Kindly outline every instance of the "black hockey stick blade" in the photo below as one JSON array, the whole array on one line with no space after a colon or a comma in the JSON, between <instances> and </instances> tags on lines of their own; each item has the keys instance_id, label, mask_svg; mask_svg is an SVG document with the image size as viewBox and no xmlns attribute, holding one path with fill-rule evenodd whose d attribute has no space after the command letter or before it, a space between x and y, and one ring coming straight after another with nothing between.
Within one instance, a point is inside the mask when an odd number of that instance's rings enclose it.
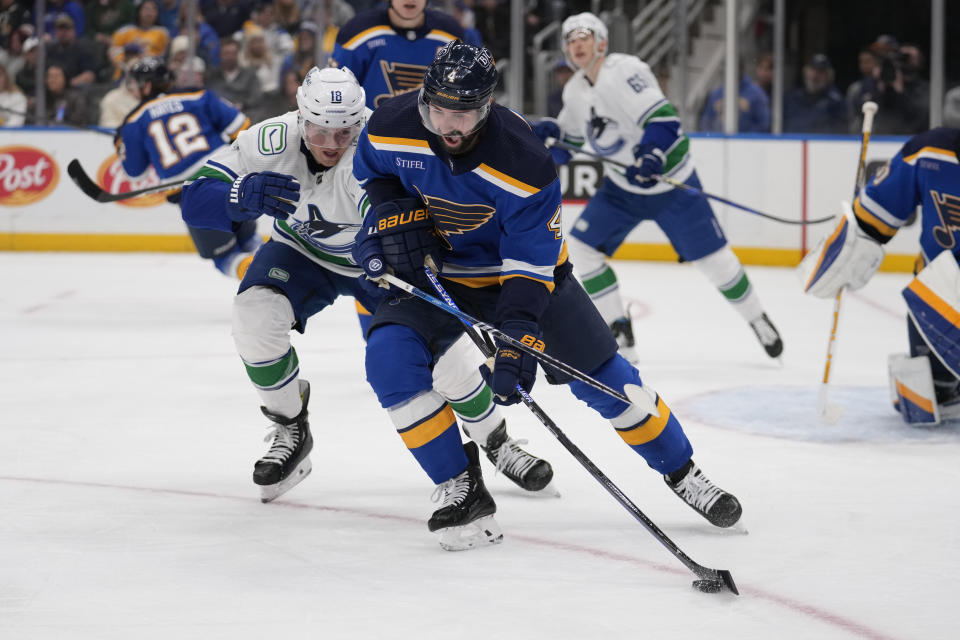
<instances>
[{"instance_id":1,"label":"black hockey stick blade","mask_svg":"<svg viewBox=\"0 0 960 640\"><path fill-rule=\"evenodd\" d=\"M107 203L134 198L149 193L177 188L181 185L181 181L168 182L141 189L114 194L106 191L87 174L77 159L72 159L67 167L67 173L75 184L90 198L101 203Z\"/></svg>"}]
</instances>

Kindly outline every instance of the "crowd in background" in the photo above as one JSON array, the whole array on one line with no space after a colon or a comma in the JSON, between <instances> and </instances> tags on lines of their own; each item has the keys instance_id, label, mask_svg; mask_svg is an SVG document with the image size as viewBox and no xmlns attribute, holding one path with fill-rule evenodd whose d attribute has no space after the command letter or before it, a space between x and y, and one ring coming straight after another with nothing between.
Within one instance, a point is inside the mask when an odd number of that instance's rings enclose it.
<instances>
[{"instance_id":1,"label":"crowd in background","mask_svg":"<svg viewBox=\"0 0 960 640\"><path fill-rule=\"evenodd\" d=\"M166 55L178 89L207 87L240 107L254 122L296 108L295 89L307 71L331 52L338 29L356 13L385 4L376 0L161 0L48 0L43 33L36 33L32 0L0 0L0 126L34 125L37 89L43 89L46 124L118 126L138 101L127 84L126 72L134 61L145 55ZM929 86L924 52L915 44L899 43L893 35L882 35L858 52L859 77L843 90L836 85L834 69L828 54L816 53L805 61L800 82L783 96L783 131L789 133L856 133L860 127L860 106L869 99L880 104L874 133L908 135L927 129L929 110ZM509 55L510 9L508 0L451 0L431 2L431 7L452 13L466 29L468 41L486 44L498 60ZM773 55L762 53L740 68L739 132L770 132ZM698 118L685 124L689 130L723 131L723 86L708 94ZM560 112L562 86L573 72L562 60L554 70L547 116ZM526 3L526 33L529 37L546 23L546 2ZM960 127L960 89L947 92L943 124ZM37 88L38 46L42 38L45 51L43 87ZM583 10L582 3L568 3L567 11ZM190 21L186 9L196 4L198 11ZM189 60L191 36L195 57Z\"/></svg>"}]
</instances>

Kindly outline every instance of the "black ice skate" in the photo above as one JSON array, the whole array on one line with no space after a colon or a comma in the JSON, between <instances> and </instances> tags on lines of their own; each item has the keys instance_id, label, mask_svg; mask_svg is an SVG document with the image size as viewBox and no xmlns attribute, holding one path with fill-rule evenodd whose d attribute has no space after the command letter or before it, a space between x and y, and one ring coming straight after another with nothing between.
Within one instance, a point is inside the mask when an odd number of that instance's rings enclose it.
<instances>
[{"instance_id":1,"label":"black ice skate","mask_svg":"<svg viewBox=\"0 0 960 640\"><path fill-rule=\"evenodd\" d=\"M300 379L299 388L303 408L295 418L289 418L269 412L265 407L261 407L262 412L273 422L273 430L266 436L265 441L273 439L270 449L255 465L253 475L253 482L261 487L261 502L268 503L286 492L300 482L311 472L312 468L308 455L312 449L313 443L307 419L310 388L308 381Z\"/></svg>"},{"instance_id":2,"label":"black ice skate","mask_svg":"<svg viewBox=\"0 0 960 640\"><path fill-rule=\"evenodd\" d=\"M778 331L769 319L765 312L760 317L750 323L751 327L767 353L772 358L776 358L780 356L783 350L783 343Z\"/></svg>"},{"instance_id":3,"label":"black ice skate","mask_svg":"<svg viewBox=\"0 0 960 640\"><path fill-rule=\"evenodd\" d=\"M611 333L617 342L619 349L619 353L630 362L634 364L638 363L638 357L635 350L635 340L632 327L632 323L629 317L624 317L616 320L610 324Z\"/></svg>"},{"instance_id":4,"label":"black ice skate","mask_svg":"<svg viewBox=\"0 0 960 640\"><path fill-rule=\"evenodd\" d=\"M532 455L522 449L519 445L526 444L527 440L515 440L507 436L506 424L503 420L488 437L487 446L482 447L488 459L495 465L496 469L522 489L531 492L542 492L554 495L559 495L555 489L547 489L553 477L553 470L549 462Z\"/></svg>"},{"instance_id":5,"label":"black ice skate","mask_svg":"<svg viewBox=\"0 0 960 640\"><path fill-rule=\"evenodd\" d=\"M476 443L469 441L463 446L468 459L468 466L462 473L438 485L434 493L434 501L442 501L441 507L434 512L428 522L428 527L431 532L440 532L440 544L443 549L450 551L467 550L478 546L496 544L502 541L503 535L499 526L493 518L496 508L494 500L484 486L479 461L479 452Z\"/></svg>"},{"instance_id":6,"label":"black ice skate","mask_svg":"<svg viewBox=\"0 0 960 640\"><path fill-rule=\"evenodd\" d=\"M742 513L742 508L736 497L724 491L712 483L702 472L691 459L686 465L679 470L669 475L664 475L664 480L671 489L691 507L709 521L713 525L724 528L734 525L739 519Z\"/></svg>"}]
</instances>

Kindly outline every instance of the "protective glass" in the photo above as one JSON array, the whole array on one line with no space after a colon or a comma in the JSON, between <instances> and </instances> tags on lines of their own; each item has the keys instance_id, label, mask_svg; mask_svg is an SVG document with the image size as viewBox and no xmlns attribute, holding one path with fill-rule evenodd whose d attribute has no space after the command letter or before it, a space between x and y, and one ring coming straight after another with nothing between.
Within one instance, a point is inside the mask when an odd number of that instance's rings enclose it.
<instances>
[{"instance_id":1,"label":"protective glass","mask_svg":"<svg viewBox=\"0 0 960 640\"><path fill-rule=\"evenodd\" d=\"M423 124L428 130L437 135L447 137L461 137L469 135L479 130L483 125L489 113L490 103L488 102L477 108L464 110L455 110L429 104L421 91L418 107Z\"/></svg>"},{"instance_id":2,"label":"protective glass","mask_svg":"<svg viewBox=\"0 0 960 640\"><path fill-rule=\"evenodd\" d=\"M341 128L329 128L304 120L302 126L302 136L305 143L308 147L330 150L340 150L349 147L356 139L362 128L362 124Z\"/></svg>"}]
</instances>

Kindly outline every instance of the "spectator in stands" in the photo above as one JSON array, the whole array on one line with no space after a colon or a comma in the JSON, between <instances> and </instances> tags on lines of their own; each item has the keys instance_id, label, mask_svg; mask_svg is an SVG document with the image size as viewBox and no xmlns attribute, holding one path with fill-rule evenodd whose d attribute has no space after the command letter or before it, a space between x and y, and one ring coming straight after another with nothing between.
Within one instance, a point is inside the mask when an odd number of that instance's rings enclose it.
<instances>
[{"instance_id":1,"label":"spectator in stands","mask_svg":"<svg viewBox=\"0 0 960 640\"><path fill-rule=\"evenodd\" d=\"M205 76L206 66L202 58L198 56L194 56L181 62L181 64L174 72L174 79L172 87L173 91L191 91L203 89L205 85Z\"/></svg>"},{"instance_id":2,"label":"spectator in stands","mask_svg":"<svg viewBox=\"0 0 960 640\"><path fill-rule=\"evenodd\" d=\"M109 128L117 128L122 124L125 118L140 102L139 93L136 87L136 82L125 73L119 84L104 95L100 102L99 109L100 113L98 122L99 126ZM128 73L134 61L130 61L126 68Z\"/></svg>"},{"instance_id":3,"label":"spectator in stands","mask_svg":"<svg viewBox=\"0 0 960 640\"><path fill-rule=\"evenodd\" d=\"M37 74L38 50L39 40L35 37L30 37L23 43L23 65L19 71L14 76L15 82L21 89L28 98L28 110L32 110L34 105L37 88L36 78Z\"/></svg>"},{"instance_id":4,"label":"spectator in stands","mask_svg":"<svg viewBox=\"0 0 960 640\"><path fill-rule=\"evenodd\" d=\"M5 66L0 65L0 127L18 127L24 125L27 108L27 98L13 80L8 70Z\"/></svg>"},{"instance_id":5,"label":"spectator in stands","mask_svg":"<svg viewBox=\"0 0 960 640\"><path fill-rule=\"evenodd\" d=\"M142 46L147 56L161 56L165 54L170 40L170 35L166 28L158 24L158 6L156 0L143 0L136 9L134 23L125 25L118 30L113 36L110 54L116 70L115 76L119 78L124 72L123 49L125 45L135 42Z\"/></svg>"},{"instance_id":6,"label":"spectator in stands","mask_svg":"<svg viewBox=\"0 0 960 640\"><path fill-rule=\"evenodd\" d=\"M264 92L274 91L278 88L280 76L280 62L274 59L267 45L263 30L257 26L252 26L245 31L240 58L240 65L255 72Z\"/></svg>"},{"instance_id":7,"label":"spectator in stands","mask_svg":"<svg viewBox=\"0 0 960 640\"><path fill-rule=\"evenodd\" d=\"M259 26L263 31L266 43L274 60L282 61L294 51L294 39L277 20L275 6L271 1L262 0L255 8L251 16L251 20L244 25L244 30L252 25Z\"/></svg>"},{"instance_id":8,"label":"spectator in stands","mask_svg":"<svg viewBox=\"0 0 960 640\"><path fill-rule=\"evenodd\" d=\"M738 132L745 133L765 133L770 131L771 117L770 102L766 93L745 74L741 62L740 67L740 82L738 100ZM699 130L706 132L724 132L724 86L722 85L713 89L708 96L699 123Z\"/></svg>"},{"instance_id":9,"label":"spectator in stands","mask_svg":"<svg viewBox=\"0 0 960 640\"><path fill-rule=\"evenodd\" d=\"M462 0L457 0L452 3L450 12L457 20L464 29L464 36L463 41L469 44L479 47L484 46L482 35L476 27L476 17L470 6Z\"/></svg>"},{"instance_id":10,"label":"spectator in stands","mask_svg":"<svg viewBox=\"0 0 960 640\"><path fill-rule=\"evenodd\" d=\"M92 0L87 3L85 12L86 24L86 37L103 46L108 48L112 43L113 34L123 26L134 22L134 4L132 0Z\"/></svg>"},{"instance_id":11,"label":"spectator in stands","mask_svg":"<svg viewBox=\"0 0 960 640\"><path fill-rule=\"evenodd\" d=\"M858 55L858 69L860 77L849 85L845 94L851 116L851 132L858 132L860 127L856 124L859 120L860 106L868 99L875 99L871 97L864 97L864 91L873 86L874 73L878 65L878 59L872 48L868 46L861 49Z\"/></svg>"},{"instance_id":12,"label":"spectator in stands","mask_svg":"<svg viewBox=\"0 0 960 640\"><path fill-rule=\"evenodd\" d=\"M302 81L309 69L316 65L316 55L318 27L313 22L305 21L300 24L298 33L294 40L294 51L283 60L280 70L281 77L288 70L292 69Z\"/></svg>"},{"instance_id":13,"label":"spectator in stands","mask_svg":"<svg viewBox=\"0 0 960 640\"><path fill-rule=\"evenodd\" d=\"M202 14L196 12L194 16L194 32L195 54L201 57L209 67L216 66L220 64L220 38L215 31L204 19ZM177 31L179 35L189 37L189 11L193 5L185 2L181 7L177 25Z\"/></svg>"},{"instance_id":14,"label":"spectator in stands","mask_svg":"<svg viewBox=\"0 0 960 640\"><path fill-rule=\"evenodd\" d=\"M945 96L945 101L943 113L943 125L947 127L960 128L960 85L948 91Z\"/></svg>"},{"instance_id":15,"label":"spectator in stands","mask_svg":"<svg viewBox=\"0 0 960 640\"><path fill-rule=\"evenodd\" d=\"M847 104L843 95L833 83L834 74L832 64L826 55L820 53L812 56L803 68L803 84L786 93L784 104L784 132L834 134L847 132L848 115Z\"/></svg>"},{"instance_id":16,"label":"spectator in stands","mask_svg":"<svg viewBox=\"0 0 960 640\"><path fill-rule=\"evenodd\" d=\"M510 8L509 3L498 0L475 0L473 8L476 19L476 27L482 36L484 42L493 55L497 59L509 57L510 39Z\"/></svg>"},{"instance_id":17,"label":"spectator in stands","mask_svg":"<svg viewBox=\"0 0 960 640\"><path fill-rule=\"evenodd\" d=\"M296 34L300 28L302 19L300 7L296 0L275 0L274 4L277 22L290 34Z\"/></svg>"},{"instance_id":18,"label":"spectator in stands","mask_svg":"<svg viewBox=\"0 0 960 640\"><path fill-rule=\"evenodd\" d=\"M56 125L61 124L82 125L86 124L86 110L84 100L78 92L68 86L66 75L62 67L54 64L47 67L45 79L45 116L46 124ZM34 121L34 113L28 113L27 123L38 124Z\"/></svg>"},{"instance_id":19,"label":"spectator in stands","mask_svg":"<svg viewBox=\"0 0 960 640\"><path fill-rule=\"evenodd\" d=\"M308 20L318 25L320 32L324 34L324 40L335 40L338 29L355 16L355 9L344 0L309 0L302 4L302 10L301 15L304 20Z\"/></svg>"},{"instance_id":20,"label":"spectator in stands","mask_svg":"<svg viewBox=\"0 0 960 640\"><path fill-rule=\"evenodd\" d=\"M924 131L928 128L929 108L929 84L921 75L924 64L923 55L917 46L908 44L899 45L893 37L884 35L879 37L870 47L877 60L871 76L862 79L860 89L855 96L852 106L855 111L852 118L854 130L859 130L862 117L860 113L861 105L869 99L877 102L879 109L875 118L873 130L875 134L909 135Z\"/></svg>"},{"instance_id":21,"label":"spectator in stands","mask_svg":"<svg viewBox=\"0 0 960 640\"><path fill-rule=\"evenodd\" d=\"M74 21L67 13L61 13L55 20L55 34L53 42L47 47L46 58L48 64L54 64L61 67L66 74L68 83L72 88L82 88L88 86L96 80L98 68L104 65L104 60L99 60L91 40L77 37Z\"/></svg>"},{"instance_id":22,"label":"spectator in stands","mask_svg":"<svg viewBox=\"0 0 960 640\"><path fill-rule=\"evenodd\" d=\"M247 0L212 0L202 8L203 16L220 38L229 37L242 30L244 24L250 17L253 5Z\"/></svg>"},{"instance_id":23,"label":"spectator in stands","mask_svg":"<svg viewBox=\"0 0 960 640\"><path fill-rule=\"evenodd\" d=\"M31 32L25 35L23 39L32 35L32 16L30 8L33 3L22 2L19 0L0 0L0 49L8 49L10 46L10 40L13 35L21 26L26 25L31 27ZM12 75L15 71L8 69Z\"/></svg>"},{"instance_id":24,"label":"spectator in stands","mask_svg":"<svg viewBox=\"0 0 960 640\"><path fill-rule=\"evenodd\" d=\"M264 119L281 115L298 109L296 93L302 79L294 69L288 69L282 76L280 85L278 89L263 96L260 106L252 112L246 112L253 120L253 115L256 114L258 123Z\"/></svg>"},{"instance_id":25,"label":"spectator in stands","mask_svg":"<svg viewBox=\"0 0 960 640\"><path fill-rule=\"evenodd\" d=\"M166 28L171 38L175 37L180 34L180 29L179 22L181 15L183 3L179 0L158 0L158 24ZM198 13L197 17L198 19L203 15ZM195 6L192 2L188 4Z\"/></svg>"},{"instance_id":26,"label":"spectator in stands","mask_svg":"<svg viewBox=\"0 0 960 640\"><path fill-rule=\"evenodd\" d=\"M564 87L574 72L564 58L560 58L554 67L552 75L553 89L548 95L547 100L548 117L557 117L563 106L562 93Z\"/></svg>"},{"instance_id":27,"label":"spectator in stands","mask_svg":"<svg viewBox=\"0 0 960 640\"><path fill-rule=\"evenodd\" d=\"M24 66L24 57L23 50L25 41L33 34L33 26L28 24L22 24L10 34L5 48L0 47L0 64L6 68L11 78L14 78Z\"/></svg>"},{"instance_id":28,"label":"spectator in stands","mask_svg":"<svg viewBox=\"0 0 960 640\"><path fill-rule=\"evenodd\" d=\"M85 33L85 14L82 4L76 0L49 0L46 5L46 10L44 24L44 33L52 38L55 34L55 22L58 16L62 13L66 13L73 19L75 27L76 33L81 36Z\"/></svg>"},{"instance_id":29,"label":"spectator in stands","mask_svg":"<svg viewBox=\"0 0 960 640\"><path fill-rule=\"evenodd\" d=\"M260 81L255 71L249 68L241 67L239 63L240 44L232 38L226 38L221 42L219 67L210 69L207 80L207 87L219 96L228 100L238 109L251 116L260 105L263 94Z\"/></svg>"},{"instance_id":30,"label":"spectator in stands","mask_svg":"<svg viewBox=\"0 0 960 640\"><path fill-rule=\"evenodd\" d=\"M756 59L753 71L753 80L756 85L762 89L767 96L768 100L772 100L773 90L774 68L774 61L772 53L761 53Z\"/></svg>"}]
</instances>

